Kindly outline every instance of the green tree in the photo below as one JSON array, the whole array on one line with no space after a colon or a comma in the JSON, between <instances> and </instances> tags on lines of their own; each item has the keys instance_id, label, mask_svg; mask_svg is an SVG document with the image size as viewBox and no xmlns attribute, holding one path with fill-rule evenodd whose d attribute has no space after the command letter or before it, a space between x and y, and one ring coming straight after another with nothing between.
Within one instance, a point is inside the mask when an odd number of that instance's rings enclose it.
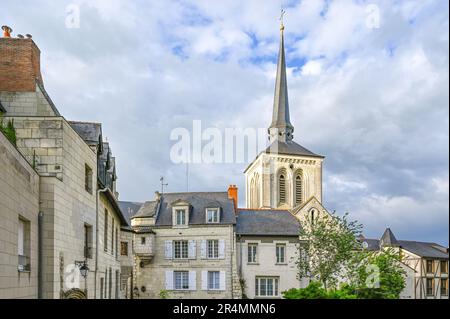
<instances>
[{"instance_id":1,"label":"green tree","mask_svg":"<svg viewBox=\"0 0 450 319\"><path fill-rule=\"evenodd\" d=\"M299 257L296 262L298 269L298 276L301 278L309 278L321 282L325 290L328 288L336 288L338 279L346 273L349 267L348 261L354 259L353 254L361 248L357 238L361 233L362 225L355 221L348 221L348 213L343 216L338 216L334 213L330 215L325 214L313 220L307 219L303 222L300 232L300 236L301 242L299 252Z\"/></svg>"},{"instance_id":2,"label":"green tree","mask_svg":"<svg viewBox=\"0 0 450 319\"><path fill-rule=\"evenodd\" d=\"M379 251L360 251L357 256L360 260L354 268L353 283L357 288L357 293L359 298L368 299L398 299L402 291L405 287L405 280L406 272L402 267L399 252L393 248L386 248Z\"/></svg>"}]
</instances>

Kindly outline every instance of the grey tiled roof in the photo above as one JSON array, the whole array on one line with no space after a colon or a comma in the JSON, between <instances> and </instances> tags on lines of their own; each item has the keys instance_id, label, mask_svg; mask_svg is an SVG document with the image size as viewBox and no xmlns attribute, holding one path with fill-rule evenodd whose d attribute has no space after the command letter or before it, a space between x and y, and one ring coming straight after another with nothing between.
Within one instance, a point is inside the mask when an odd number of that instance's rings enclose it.
<instances>
[{"instance_id":1,"label":"grey tiled roof","mask_svg":"<svg viewBox=\"0 0 450 319\"><path fill-rule=\"evenodd\" d=\"M285 236L299 236L300 224L297 218L292 215L288 210L260 210L238 209L238 212L236 228L236 233L239 235Z\"/></svg>"},{"instance_id":2,"label":"grey tiled roof","mask_svg":"<svg viewBox=\"0 0 450 319\"><path fill-rule=\"evenodd\" d=\"M438 244L434 243L413 241L397 240L399 246L404 249L412 253L424 258L448 259L450 255L446 252L446 248ZM364 239L361 241L367 243L366 249L373 251L376 251L380 249L380 240L376 239Z\"/></svg>"},{"instance_id":3,"label":"grey tiled roof","mask_svg":"<svg viewBox=\"0 0 450 319\"><path fill-rule=\"evenodd\" d=\"M298 155L314 157L322 157L323 159L323 156L314 153L293 141L289 141L283 142L284 141L275 140L265 151L265 153L270 153L290 155Z\"/></svg>"},{"instance_id":4,"label":"grey tiled roof","mask_svg":"<svg viewBox=\"0 0 450 319\"><path fill-rule=\"evenodd\" d=\"M135 215L138 211L142 205L142 203L137 202L119 201L118 203L121 210L123 214L129 225L131 225L131 217Z\"/></svg>"},{"instance_id":5,"label":"grey tiled roof","mask_svg":"<svg viewBox=\"0 0 450 319\"><path fill-rule=\"evenodd\" d=\"M168 226L172 225L172 204L176 201L181 200L190 203L191 207L189 214L189 225L201 225L206 224L206 208L220 207L221 211L220 216L220 224L236 224L234 203L233 200L229 199L227 192L191 192L189 193L169 193L161 195L161 201L157 219L156 222L156 226Z\"/></svg>"},{"instance_id":6,"label":"grey tiled roof","mask_svg":"<svg viewBox=\"0 0 450 319\"><path fill-rule=\"evenodd\" d=\"M134 217L151 217L155 216L156 213L157 203L156 201L148 201L141 205L141 206L138 211L135 215Z\"/></svg>"},{"instance_id":7,"label":"grey tiled roof","mask_svg":"<svg viewBox=\"0 0 450 319\"><path fill-rule=\"evenodd\" d=\"M92 146L94 145L98 145L100 141L100 137L102 136L102 130L101 123L80 122L74 121L69 121L70 126L76 131L87 144Z\"/></svg>"}]
</instances>

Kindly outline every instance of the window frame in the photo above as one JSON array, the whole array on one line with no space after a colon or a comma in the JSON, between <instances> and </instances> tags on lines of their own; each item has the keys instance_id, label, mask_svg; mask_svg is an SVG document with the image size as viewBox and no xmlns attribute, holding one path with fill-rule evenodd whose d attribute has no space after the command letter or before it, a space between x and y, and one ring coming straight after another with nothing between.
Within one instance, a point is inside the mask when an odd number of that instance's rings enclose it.
<instances>
[{"instance_id":1,"label":"window frame","mask_svg":"<svg viewBox=\"0 0 450 319\"><path fill-rule=\"evenodd\" d=\"M186 226L187 224L186 209L175 209L175 226ZM182 223L179 222L179 217L179 216L183 218L180 218L182 221Z\"/></svg>"},{"instance_id":2,"label":"window frame","mask_svg":"<svg viewBox=\"0 0 450 319\"><path fill-rule=\"evenodd\" d=\"M121 251L120 255L123 256L127 256L129 255L128 246L129 246L127 241L121 241Z\"/></svg>"},{"instance_id":3,"label":"window frame","mask_svg":"<svg viewBox=\"0 0 450 319\"><path fill-rule=\"evenodd\" d=\"M257 264L258 260L258 243L248 243L247 248L247 263L250 264ZM252 256L251 258L249 257Z\"/></svg>"},{"instance_id":4,"label":"window frame","mask_svg":"<svg viewBox=\"0 0 450 319\"><path fill-rule=\"evenodd\" d=\"M175 260L184 260L189 259L189 241L187 240L174 240L173 243L173 252L172 252L174 261ZM177 251L178 249L179 257L177 257L177 256Z\"/></svg>"},{"instance_id":5,"label":"window frame","mask_svg":"<svg viewBox=\"0 0 450 319\"><path fill-rule=\"evenodd\" d=\"M219 259L220 255L219 250L220 241L216 239L208 239L210 240L206 240L206 258L209 259ZM212 252L212 255L210 255L210 252ZM210 244L212 244L212 248L211 246Z\"/></svg>"},{"instance_id":6,"label":"window frame","mask_svg":"<svg viewBox=\"0 0 450 319\"><path fill-rule=\"evenodd\" d=\"M440 286L440 292L441 296L448 296L448 278L441 278L440 281L441 279ZM444 291L442 290L445 289ZM444 284L445 282L445 286Z\"/></svg>"},{"instance_id":7,"label":"window frame","mask_svg":"<svg viewBox=\"0 0 450 319\"><path fill-rule=\"evenodd\" d=\"M185 270L178 271L178 270L173 272L173 288L174 290L183 291L189 290L189 271L183 271ZM180 277L179 279L180 287L180 288L177 287L177 275L181 276Z\"/></svg>"},{"instance_id":8,"label":"window frame","mask_svg":"<svg viewBox=\"0 0 450 319\"><path fill-rule=\"evenodd\" d=\"M280 277L266 276L256 276L255 279L255 296L259 298L264 298L279 297L280 295L279 283ZM269 286L271 289L272 294L269 294ZM264 288L264 294L261 294L262 290L263 286ZM269 282L271 282L270 286ZM264 286L263 284L264 281Z\"/></svg>"},{"instance_id":9,"label":"window frame","mask_svg":"<svg viewBox=\"0 0 450 319\"><path fill-rule=\"evenodd\" d=\"M206 211L206 223L209 224L216 224L220 223L220 209L218 208L207 208ZM210 222L209 214L212 212L214 215L215 213L215 218L212 218Z\"/></svg>"},{"instance_id":10,"label":"window frame","mask_svg":"<svg viewBox=\"0 0 450 319\"><path fill-rule=\"evenodd\" d=\"M440 263L440 268L441 274L448 274L448 262L445 260L441 260ZM444 268L444 270L442 269ZM444 267L443 266L444 264Z\"/></svg>"},{"instance_id":11,"label":"window frame","mask_svg":"<svg viewBox=\"0 0 450 319\"><path fill-rule=\"evenodd\" d=\"M208 271L207 274L207 290L210 291L216 291L220 290L220 271ZM213 279L212 281L210 280Z\"/></svg>"},{"instance_id":12,"label":"window frame","mask_svg":"<svg viewBox=\"0 0 450 319\"><path fill-rule=\"evenodd\" d=\"M277 243L276 246L276 264L287 264L286 259L286 251L287 245L284 243ZM280 254L280 251L282 251L282 254Z\"/></svg>"},{"instance_id":13,"label":"window frame","mask_svg":"<svg viewBox=\"0 0 450 319\"><path fill-rule=\"evenodd\" d=\"M434 278L426 278L426 287L425 287L426 289L425 294L426 292L426 296L433 296L434 294ZM429 286L429 284L431 281L431 286ZM430 289L431 291L431 292L429 291Z\"/></svg>"},{"instance_id":14,"label":"window frame","mask_svg":"<svg viewBox=\"0 0 450 319\"><path fill-rule=\"evenodd\" d=\"M426 269L425 269L427 274L433 274L434 272L434 261L430 259L427 259L426 262ZM431 271L429 271L429 264L431 264Z\"/></svg>"},{"instance_id":15,"label":"window frame","mask_svg":"<svg viewBox=\"0 0 450 319\"><path fill-rule=\"evenodd\" d=\"M85 164L85 189L88 193L92 195L93 193L93 169L87 164Z\"/></svg>"}]
</instances>

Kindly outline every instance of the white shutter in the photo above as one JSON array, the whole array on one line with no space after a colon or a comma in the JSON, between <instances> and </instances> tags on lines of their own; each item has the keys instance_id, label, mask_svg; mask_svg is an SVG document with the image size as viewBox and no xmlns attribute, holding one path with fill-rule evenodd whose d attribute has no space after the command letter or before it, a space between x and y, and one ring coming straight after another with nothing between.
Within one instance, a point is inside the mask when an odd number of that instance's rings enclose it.
<instances>
[{"instance_id":1,"label":"white shutter","mask_svg":"<svg viewBox=\"0 0 450 319\"><path fill-rule=\"evenodd\" d=\"M221 239L220 241L219 239L219 259L225 259L225 240Z\"/></svg>"},{"instance_id":2,"label":"white shutter","mask_svg":"<svg viewBox=\"0 0 450 319\"><path fill-rule=\"evenodd\" d=\"M21 220L19 220L18 231L18 255L24 256L24 222Z\"/></svg>"},{"instance_id":3,"label":"white shutter","mask_svg":"<svg viewBox=\"0 0 450 319\"><path fill-rule=\"evenodd\" d=\"M173 242L168 240L166 241L165 242L165 258L168 259L172 259L173 251Z\"/></svg>"},{"instance_id":4,"label":"white shutter","mask_svg":"<svg viewBox=\"0 0 450 319\"><path fill-rule=\"evenodd\" d=\"M165 284L166 290L173 290L174 286L173 288L174 279L174 275L173 271L166 271L166 279L165 277L166 286Z\"/></svg>"},{"instance_id":5,"label":"white shutter","mask_svg":"<svg viewBox=\"0 0 450 319\"><path fill-rule=\"evenodd\" d=\"M196 271L190 271L189 274L189 290L191 290L195 291L196 289Z\"/></svg>"},{"instance_id":6,"label":"white shutter","mask_svg":"<svg viewBox=\"0 0 450 319\"><path fill-rule=\"evenodd\" d=\"M206 259L207 257L207 242L206 240L202 240L201 243L201 257L202 259Z\"/></svg>"},{"instance_id":7,"label":"white shutter","mask_svg":"<svg viewBox=\"0 0 450 319\"><path fill-rule=\"evenodd\" d=\"M220 271L220 289L221 291L225 291L226 289L226 272L224 271Z\"/></svg>"},{"instance_id":8,"label":"white shutter","mask_svg":"<svg viewBox=\"0 0 450 319\"><path fill-rule=\"evenodd\" d=\"M195 240L191 240L189 241L188 258L191 259L196 259L196 242Z\"/></svg>"},{"instance_id":9,"label":"white shutter","mask_svg":"<svg viewBox=\"0 0 450 319\"><path fill-rule=\"evenodd\" d=\"M201 280L202 278L201 286L202 284L201 289L204 290L208 290L208 271L202 271L201 274Z\"/></svg>"}]
</instances>

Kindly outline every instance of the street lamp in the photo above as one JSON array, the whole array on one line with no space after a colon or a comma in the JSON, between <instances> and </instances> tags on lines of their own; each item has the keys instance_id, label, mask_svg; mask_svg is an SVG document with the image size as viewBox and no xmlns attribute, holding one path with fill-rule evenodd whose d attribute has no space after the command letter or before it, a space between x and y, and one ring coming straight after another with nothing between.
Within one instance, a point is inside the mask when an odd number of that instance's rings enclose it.
<instances>
[{"instance_id":1,"label":"street lamp","mask_svg":"<svg viewBox=\"0 0 450 319\"><path fill-rule=\"evenodd\" d=\"M89 270L88 265L87 267L86 261L75 261L75 265L79 267L80 272L84 279L85 278L86 278L88 274Z\"/></svg>"}]
</instances>

